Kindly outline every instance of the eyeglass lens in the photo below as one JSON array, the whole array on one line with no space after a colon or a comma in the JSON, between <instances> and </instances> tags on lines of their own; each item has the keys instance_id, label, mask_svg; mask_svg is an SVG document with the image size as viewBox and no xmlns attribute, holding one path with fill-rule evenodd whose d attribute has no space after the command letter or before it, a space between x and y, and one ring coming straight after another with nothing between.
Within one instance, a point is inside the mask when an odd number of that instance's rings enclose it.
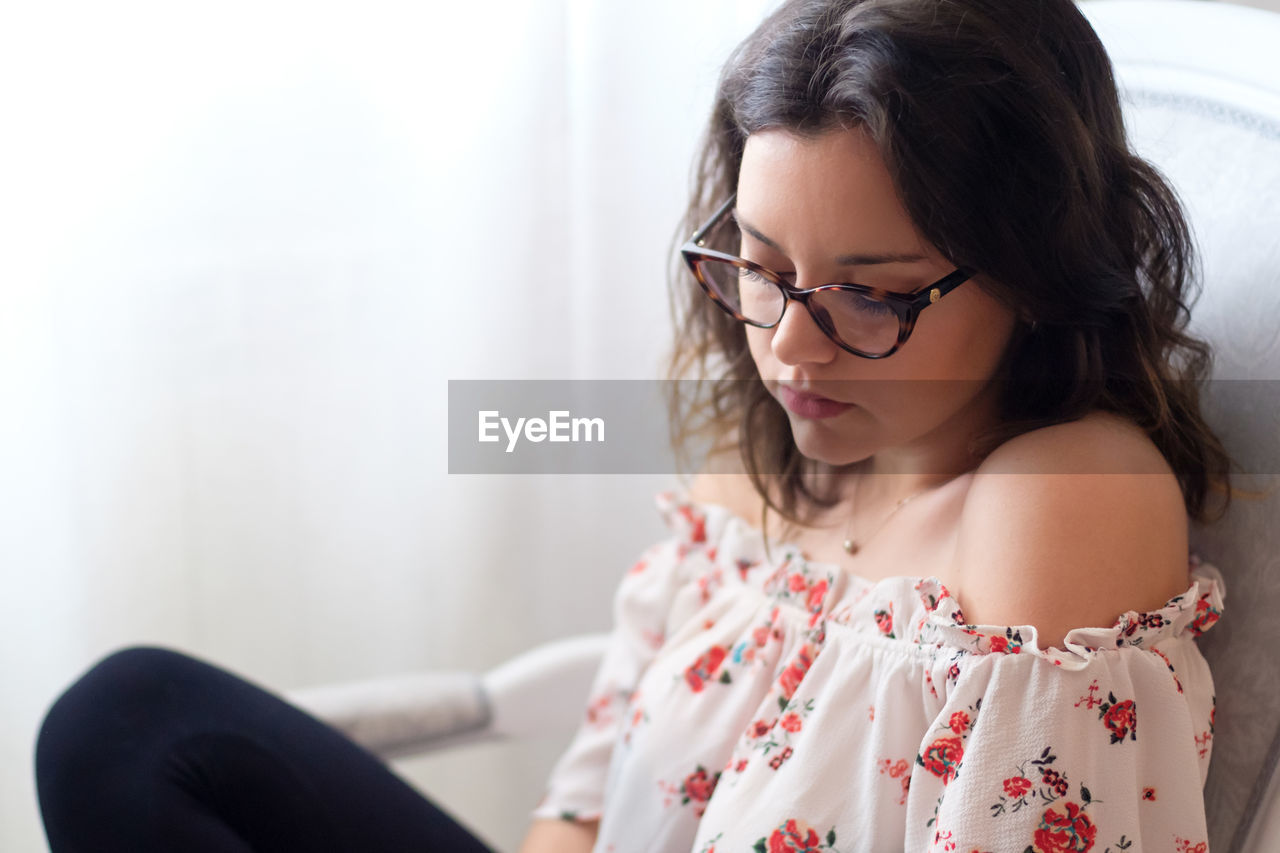
<instances>
[{"instance_id":1,"label":"eyeglass lens","mask_svg":"<svg viewBox=\"0 0 1280 853\"><path fill-rule=\"evenodd\" d=\"M809 306L818 324L845 344L869 354L880 354L892 349L899 336L899 317L889 305L868 295L848 291L826 290L811 294ZM781 319L786 301L782 291L775 283L753 270L711 258L699 258L698 265L703 278L725 305L752 322L771 326Z\"/></svg>"}]
</instances>

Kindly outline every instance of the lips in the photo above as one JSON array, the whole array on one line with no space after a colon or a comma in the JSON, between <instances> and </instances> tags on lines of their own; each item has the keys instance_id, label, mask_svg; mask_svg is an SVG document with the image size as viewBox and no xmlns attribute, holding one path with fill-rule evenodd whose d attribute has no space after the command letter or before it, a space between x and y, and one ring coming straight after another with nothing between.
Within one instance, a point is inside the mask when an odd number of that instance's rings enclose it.
<instances>
[{"instance_id":1,"label":"lips","mask_svg":"<svg viewBox=\"0 0 1280 853\"><path fill-rule=\"evenodd\" d=\"M796 414L806 418L820 419L832 417L853 408L853 404L840 402L814 394L796 391L785 385L779 385L779 397L786 408Z\"/></svg>"}]
</instances>

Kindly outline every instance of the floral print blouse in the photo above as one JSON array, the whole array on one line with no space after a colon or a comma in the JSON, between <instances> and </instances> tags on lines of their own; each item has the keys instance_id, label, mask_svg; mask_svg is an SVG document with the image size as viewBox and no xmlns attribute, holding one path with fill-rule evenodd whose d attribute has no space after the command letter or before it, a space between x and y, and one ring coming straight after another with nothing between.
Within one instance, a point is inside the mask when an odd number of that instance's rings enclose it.
<instances>
[{"instance_id":1,"label":"floral print blouse","mask_svg":"<svg viewBox=\"0 0 1280 853\"><path fill-rule=\"evenodd\" d=\"M1214 690L1210 670L1194 642L1222 613L1225 586L1217 569L1190 553L1187 590L1156 611L1124 613L1113 626L1070 630L1060 648L1040 649L1034 626L970 625L938 578L904 576L869 582L836 567L806 561L796 547L771 545L768 560L760 532L722 506L691 502L683 492L659 493L655 500L673 535L648 549L623 577L614 598L614 627L576 735L555 766L532 818L601 819L595 850L700 853L736 851L988 851L992 853L1162 851L1206 853L1207 837L1203 793L1214 729Z\"/></svg>"}]
</instances>

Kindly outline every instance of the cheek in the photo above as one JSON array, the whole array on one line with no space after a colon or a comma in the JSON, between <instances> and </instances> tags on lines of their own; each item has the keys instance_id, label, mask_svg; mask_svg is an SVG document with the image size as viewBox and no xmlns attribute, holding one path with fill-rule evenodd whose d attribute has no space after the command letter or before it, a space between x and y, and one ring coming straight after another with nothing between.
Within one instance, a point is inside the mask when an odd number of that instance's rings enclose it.
<instances>
[{"instance_id":1,"label":"cheek","mask_svg":"<svg viewBox=\"0 0 1280 853\"><path fill-rule=\"evenodd\" d=\"M972 300L948 315L930 316L929 311L922 315L903 354L912 349L911 360L918 370L911 373L922 378L961 380L967 382L984 382L992 376L1012 335L1016 323L1013 312L983 294L981 300Z\"/></svg>"},{"instance_id":2,"label":"cheek","mask_svg":"<svg viewBox=\"0 0 1280 853\"><path fill-rule=\"evenodd\" d=\"M759 373L763 379L777 379L777 363L773 356L771 345L773 330L751 326L744 324L749 351Z\"/></svg>"},{"instance_id":3,"label":"cheek","mask_svg":"<svg viewBox=\"0 0 1280 853\"><path fill-rule=\"evenodd\" d=\"M969 324L961 329L962 334L956 345L958 351L964 353L963 368L957 371L958 378L976 381L986 381L993 376L1012 337L1016 324L1014 314L1002 308L989 313L982 321Z\"/></svg>"}]
</instances>

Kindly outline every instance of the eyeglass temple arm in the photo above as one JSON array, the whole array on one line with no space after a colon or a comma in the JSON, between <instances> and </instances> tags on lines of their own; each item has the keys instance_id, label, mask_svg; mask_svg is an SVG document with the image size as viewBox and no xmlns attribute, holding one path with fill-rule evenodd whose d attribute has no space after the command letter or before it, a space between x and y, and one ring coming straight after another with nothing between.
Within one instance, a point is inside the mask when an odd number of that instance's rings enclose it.
<instances>
[{"instance_id":1,"label":"eyeglass temple arm","mask_svg":"<svg viewBox=\"0 0 1280 853\"><path fill-rule=\"evenodd\" d=\"M966 267L960 267L939 281L921 290L914 299L914 303L919 307L930 304L950 292L973 276L975 271ZM932 296L935 290L939 293L937 297Z\"/></svg>"},{"instance_id":2,"label":"eyeglass temple arm","mask_svg":"<svg viewBox=\"0 0 1280 853\"><path fill-rule=\"evenodd\" d=\"M692 235L689 242L700 245L714 224L718 222L734 203L736 199L736 193L730 195L727 199L716 211L699 230Z\"/></svg>"}]
</instances>

